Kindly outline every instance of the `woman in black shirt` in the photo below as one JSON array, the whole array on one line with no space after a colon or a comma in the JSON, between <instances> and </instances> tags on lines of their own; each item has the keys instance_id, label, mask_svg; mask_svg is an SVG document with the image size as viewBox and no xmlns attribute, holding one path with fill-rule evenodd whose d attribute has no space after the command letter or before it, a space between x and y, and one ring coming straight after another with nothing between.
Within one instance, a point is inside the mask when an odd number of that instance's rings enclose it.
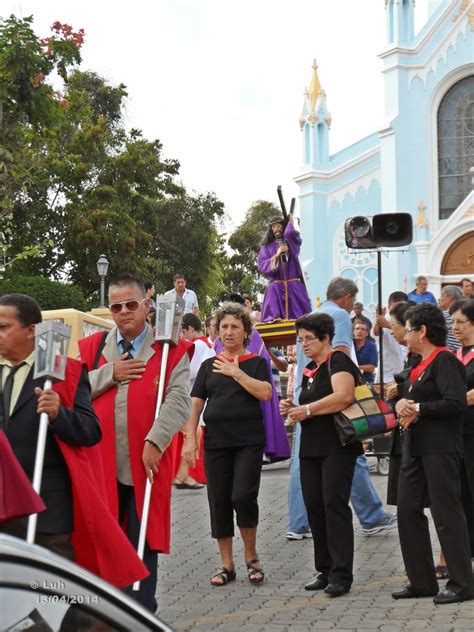
<instances>
[{"instance_id":1,"label":"woman in black shirt","mask_svg":"<svg viewBox=\"0 0 474 632\"><path fill-rule=\"evenodd\" d=\"M460 498L460 480L459 473L462 454L462 429L466 403L466 380L464 367L446 346L447 331L443 314L437 306L425 303L410 308L406 313L406 332L408 349L422 355L420 363L411 370L409 379L405 383L404 397L396 405L402 430L411 428L410 453L400 471L398 491L398 524L401 548L409 583L405 588L392 594L396 600L433 595L435 604L454 603L474 598L468 533ZM438 594L438 583L436 578L428 524L423 508L426 489L430 500L430 507L449 572L447 590Z\"/></svg>"},{"instance_id":2,"label":"woman in black shirt","mask_svg":"<svg viewBox=\"0 0 474 632\"><path fill-rule=\"evenodd\" d=\"M389 471L387 485L387 504L392 505L397 505L398 483L399 475L402 459L402 448L400 430L398 425L392 432L389 455ZM398 400L402 398L403 394L405 381L408 379L410 371L421 359L420 355L409 350L405 359L403 369L401 372L394 375L395 383L387 386L387 397L393 408ZM406 346L406 337L405 333L406 323L405 315L408 309L416 303L411 302L400 302L393 307L390 312L390 320L391 332L396 341L401 345ZM409 442L409 434L404 435L405 442Z\"/></svg>"},{"instance_id":3,"label":"woman in black shirt","mask_svg":"<svg viewBox=\"0 0 474 632\"><path fill-rule=\"evenodd\" d=\"M334 321L328 314L318 313L298 319L296 323L297 332L305 354L311 361L304 370L299 406L287 399L282 402L281 410L293 423L301 422L300 466L302 489L314 542L315 567L319 575L304 587L308 590L324 590L330 597L337 597L349 591L353 580L352 570L353 566L354 542L351 510L348 506L356 460L363 451L360 441L344 447L340 443L335 427L333 413L341 411L354 402L354 389L360 378L360 372L347 355L340 351L332 352L331 344L334 334Z\"/></svg>"},{"instance_id":4,"label":"woman in black shirt","mask_svg":"<svg viewBox=\"0 0 474 632\"><path fill-rule=\"evenodd\" d=\"M471 557L474 557L474 299L456 301L449 310L452 318L453 333L463 346L456 353L457 357L465 365L467 382L467 411L464 419L463 432L463 445L464 451L461 466L461 499L468 529L471 553Z\"/></svg>"},{"instance_id":5,"label":"woman in black shirt","mask_svg":"<svg viewBox=\"0 0 474 632\"><path fill-rule=\"evenodd\" d=\"M216 326L224 348L222 353L203 362L199 370L191 393L193 405L183 452L190 465L194 467L196 452L196 430L200 416L205 404L204 417L206 428L204 439L204 458L211 523L212 537L217 538L221 557L221 566L210 579L213 586L222 586L236 578L233 556L234 509L243 542L249 582L260 583L264 578L264 572L256 553L256 536L258 521L258 495L265 438L261 401L271 399L272 390L267 363L264 359L245 350L252 333L252 325L250 316L243 306L236 303L225 303L215 314Z\"/></svg>"}]
</instances>

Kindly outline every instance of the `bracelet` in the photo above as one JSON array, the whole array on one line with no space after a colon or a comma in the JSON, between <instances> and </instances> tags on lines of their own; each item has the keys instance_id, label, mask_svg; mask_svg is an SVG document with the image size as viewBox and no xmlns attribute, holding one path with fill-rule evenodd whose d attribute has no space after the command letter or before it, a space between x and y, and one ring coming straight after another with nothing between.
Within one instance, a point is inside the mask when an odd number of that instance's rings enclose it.
<instances>
[{"instance_id":1,"label":"bracelet","mask_svg":"<svg viewBox=\"0 0 474 632\"><path fill-rule=\"evenodd\" d=\"M239 381L242 376L242 371L238 376L233 379L238 383Z\"/></svg>"},{"instance_id":2,"label":"bracelet","mask_svg":"<svg viewBox=\"0 0 474 632\"><path fill-rule=\"evenodd\" d=\"M308 418L312 416L310 409L310 407L308 403L306 406L306 414Z\"/></svg>"}]
</instances>

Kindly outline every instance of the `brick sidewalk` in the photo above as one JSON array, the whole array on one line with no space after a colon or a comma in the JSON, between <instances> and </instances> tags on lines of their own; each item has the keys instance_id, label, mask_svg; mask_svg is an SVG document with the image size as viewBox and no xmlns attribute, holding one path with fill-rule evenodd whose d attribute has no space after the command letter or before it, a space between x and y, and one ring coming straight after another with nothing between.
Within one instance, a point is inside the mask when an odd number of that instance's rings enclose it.
<instances>
[{"instance_id":1,"label":"brick sidewalk","mask_svg":"<svg viewBox=\"0 0 474 632\"><path fill-rule=\"evenodd\" d=\"M404 630L474 631L474 602L435 607L430 598L395 602L389 593L403 586L405 581L397 530L367 537L359 532L356 517L354 575L355 579L351 592L337 599L331 599L323 594L304 592L304 585L314 573L312 539L288 542L286 538L288 468L263 471L259 501L261 515L258 536L258 551L268 577L263 585L253 586L247 581L240 538L235 539L235 556L237 580L222 588L213 588L208 580L219 563L216 543L210 537L207 499L205 490L195 492L175 489L173 496L172 553L168 556L160 556L158 594L160 616L176 630L207 630L260 632L305 632L310 630L365 631L396 632ZM386 477L372 474L373 481L382 498L385 499ZM432 538L436 556L440 551L435 534Z\"/></svg>"}]
</instances>

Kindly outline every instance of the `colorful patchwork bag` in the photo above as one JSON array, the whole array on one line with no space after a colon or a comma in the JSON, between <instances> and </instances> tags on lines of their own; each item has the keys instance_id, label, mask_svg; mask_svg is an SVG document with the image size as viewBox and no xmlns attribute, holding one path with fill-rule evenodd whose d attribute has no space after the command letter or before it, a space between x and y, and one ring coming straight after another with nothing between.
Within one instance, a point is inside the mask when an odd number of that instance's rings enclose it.
<instances>
[{"instance_id":1,"label":"colorful patchwork bag","mask_svg":"<svg viewBox=\"0 0 474 632\"><path fill-rule=\"evenodd\" d=\"M391 408L380 396L371 385L367 383L361 374L359 383L354 390L354 401L350 406L339 412L333 414L336 430L340 441L343 446L391 431L397 426L397 419ZM331 358L329 364L329 371L331 375Z\"/></svg>"}]
</instances>

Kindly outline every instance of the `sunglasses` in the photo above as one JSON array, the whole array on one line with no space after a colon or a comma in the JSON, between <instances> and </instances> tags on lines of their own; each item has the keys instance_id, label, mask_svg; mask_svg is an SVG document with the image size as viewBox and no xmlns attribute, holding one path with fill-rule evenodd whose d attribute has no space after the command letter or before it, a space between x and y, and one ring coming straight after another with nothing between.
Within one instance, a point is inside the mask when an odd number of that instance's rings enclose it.
<instances>
[{"instance_id":1,"label":"sunglasses","mask_svg":"<svg viewBox=\"0 0 474 632\"><path fill-rule=\"evenodd\" d=\"M139 301L135 300L124 301L113 303L108 306L112 314L119 314L122 310L125 305L127 311L133 312L137 311L142 303L148 299L145 298Z\"/></svg>"}]
</instances>

